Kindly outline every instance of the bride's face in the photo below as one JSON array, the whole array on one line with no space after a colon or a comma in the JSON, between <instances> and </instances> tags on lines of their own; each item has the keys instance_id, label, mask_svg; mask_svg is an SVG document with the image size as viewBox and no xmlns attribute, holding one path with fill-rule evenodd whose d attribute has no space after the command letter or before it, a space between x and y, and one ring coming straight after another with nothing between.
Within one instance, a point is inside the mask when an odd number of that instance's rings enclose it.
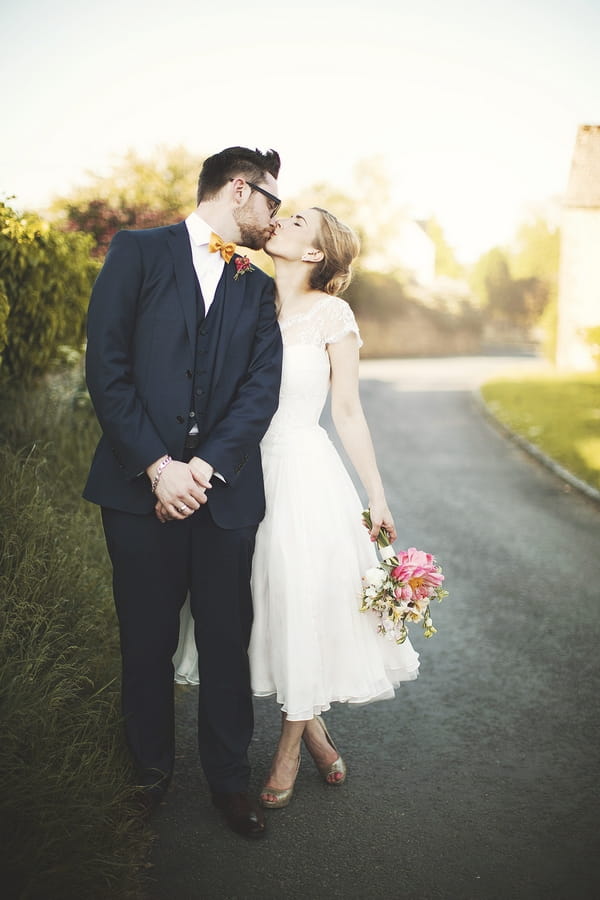
<instances>
[{"instance_id":1,"label":"bride's face","mask_svg":"<svg viewBox=\"0 0 600 900\"><path fill-rule=\"evenodd\" d=\"M318 231L320 214L315 209L305 209L287 218L277 220L273 234L265 246L265 250L268 255L289 260L301 260L310 252L315 252L316 239Z\"/></svg>"}]
</instances>

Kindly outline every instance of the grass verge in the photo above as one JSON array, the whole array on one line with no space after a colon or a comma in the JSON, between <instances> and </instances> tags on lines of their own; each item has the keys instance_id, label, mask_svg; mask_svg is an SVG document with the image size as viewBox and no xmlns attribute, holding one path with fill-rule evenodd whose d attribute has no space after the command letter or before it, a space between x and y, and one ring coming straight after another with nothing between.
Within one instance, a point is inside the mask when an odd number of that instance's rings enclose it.
<instances>
[{"instance_id":1,"label":"grass verge","mask_svg":"<svg viewBox=\"0 0 600 900\"><path fill-rule=\"evenodd\" d=\"M0 845L3 895L17 899L143 897L143 863L150 837L134 805L128 756L121 737L117 629L112 606L110 576L97 510L79 498L98 430L87 404L77 405L71 381L62 379L35 393L12 390L3 396L0 451L0 486L3 514L0 520L0 711L2 734L0 745Z\"/></svg>"},{"instance_id":2,"label":"grass verge","mask_svg":"<svg viewBox=\"0 0 600 900\"><path fill-rule=\"evenodd\" d=\"M600 489L600 373L535 376L518 380L498 379L487 382L482 388L482 395L487 405L498 420L523 437L576 476L596 489Z\"/></svg>"}]
</instances>

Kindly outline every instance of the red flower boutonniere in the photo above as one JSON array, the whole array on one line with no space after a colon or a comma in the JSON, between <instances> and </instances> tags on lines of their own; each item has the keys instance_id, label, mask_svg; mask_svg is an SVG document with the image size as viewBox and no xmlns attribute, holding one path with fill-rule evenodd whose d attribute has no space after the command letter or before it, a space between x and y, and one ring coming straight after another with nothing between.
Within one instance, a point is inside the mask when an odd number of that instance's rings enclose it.
<instances>
[{"instance_id":1,"label":"red flower boutonniere","mask_svg":"<svg viewBox=\"0 0 600 900\"><path fill-rule=\"evenodd\" d=\"M236 269L236 273L234 276L234 280L237 280L240 276L245 274L246 272L250 272L254 271L250 260L247 256L241 257L237 256L234 260L235 265Z\"/></svg>"}]
</instances>

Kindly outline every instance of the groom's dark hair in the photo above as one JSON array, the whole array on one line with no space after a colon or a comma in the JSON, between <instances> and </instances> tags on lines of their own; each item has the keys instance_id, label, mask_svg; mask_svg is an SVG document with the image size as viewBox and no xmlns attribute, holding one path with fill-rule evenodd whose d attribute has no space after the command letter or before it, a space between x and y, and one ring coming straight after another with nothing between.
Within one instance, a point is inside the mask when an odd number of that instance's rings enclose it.
<instances>
[{"instance_id":1,"label":"groom's dark hair","mask_svg":"<svg viewBox=\"0 0 600 900\"><path fill-rule=\"evenodd\" d=\"M267 172L277 179L280 167L280 158L278 153L272 149L265 152L242 147L230 147L206 159L203 164L198 180L197 203L213 198L230 179L241 175L248 181L260 182Z\"/></svg>"}]
</instances>

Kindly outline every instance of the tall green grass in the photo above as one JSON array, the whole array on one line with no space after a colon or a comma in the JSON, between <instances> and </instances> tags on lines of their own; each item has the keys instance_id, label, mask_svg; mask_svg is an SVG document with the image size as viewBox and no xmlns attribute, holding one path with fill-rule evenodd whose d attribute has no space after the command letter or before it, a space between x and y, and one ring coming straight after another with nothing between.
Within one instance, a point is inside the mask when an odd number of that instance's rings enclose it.
<instances>
[{"instance_id":1,"label":"tall green grass","mask_svg":"<svg viewBox=\"0 0 600 900\"><path fill-rule=\"evenodd\" d=\"M124 746L120 721L118 637L111 596L110 573L97 510L80 499L81 488L99 431L84 395L78 393L72 379L62 377L34 393L14 388L4 392L1 415L0 482L2 509L0 520L0 850L3 865L0 886L4 897L47 900L77 898L139 897L143 895L142 866L149 835L134 804L128 756Z\"/></svg>"}]
</instances>

